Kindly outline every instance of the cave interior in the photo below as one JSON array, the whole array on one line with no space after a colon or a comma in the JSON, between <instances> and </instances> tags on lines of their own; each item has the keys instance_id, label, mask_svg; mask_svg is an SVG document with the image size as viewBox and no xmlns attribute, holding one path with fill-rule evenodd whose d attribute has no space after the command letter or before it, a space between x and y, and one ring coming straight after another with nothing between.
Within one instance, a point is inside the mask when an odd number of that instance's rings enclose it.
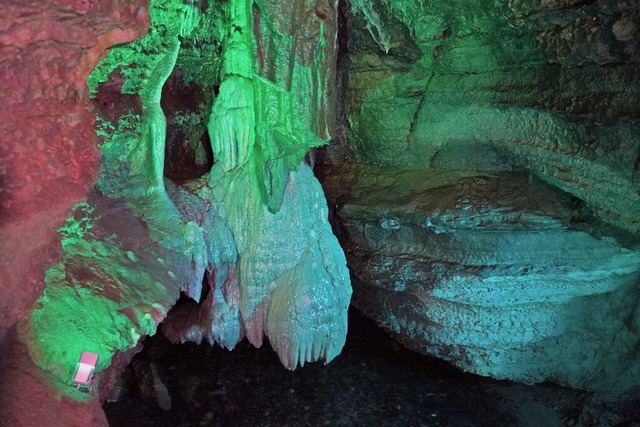
<instances>
[{"instance_id":1,"label":"cave interior","mask_svg":"<svg viewBox=\"0 0 640 427\"><path fill-rule=\"evenodd\" d=\"M0 292L0 425L406 425L639 426L640 418L640 2L595 0L464 1L384 0L57 0L46 6L9 0L0 30L0 77L9 89L0 98L0 221L3 288ZM70 381L83 350L99 355L91 388L81 391Z\"/></svg>"}]
</instances>

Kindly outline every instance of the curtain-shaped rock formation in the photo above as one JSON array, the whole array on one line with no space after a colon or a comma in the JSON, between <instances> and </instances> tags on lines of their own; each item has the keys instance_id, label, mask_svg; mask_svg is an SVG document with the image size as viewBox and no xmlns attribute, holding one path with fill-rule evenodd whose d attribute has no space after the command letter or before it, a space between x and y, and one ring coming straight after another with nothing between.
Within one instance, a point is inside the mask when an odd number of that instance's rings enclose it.
<instances>
[{"instance_id":1,"label":"curtain-shaped rock formation","mask_svg":"<svg viewBox=\"0 0 640 427\"><path fill-rule=\"evenodd\" d=\"M205 339L232 349L244 336L259 347L265 333L284 364L289 369L320 359L328 362L340 352L346 338L346 316L351 292L345 259L327 221L328 212L320 185L302 159L309 149L326 143L332 134L333 100L331 93L335 60L336 14L333 2L295 2L296 15L283 15L269 5L240 0L225 2L154 1L150 7L152 23L149 35L129 45L114 48L88 80L96 99L106 99L98 132L104 139L100 176L86 201L75 206L75 214L62 229L63 258L45 274L47 285L24 331L33 361L56 379L58 387L66 394L79 399L69 381L79 354L85 350L99 353L98 380L102 396L143 336L154 333L178 298L180 290L199 303L190 317L167 321L166 333L177 341ZM166 139L168 123L161 101L167 80L180 78L208 91L196 112L170 117L172 126L183 126L183 135L193 134L194 126L207 126L215 160L210 170L198 178L175 183L163 177L166 146L175 142ZM105 95L104 90L117 87L122 97ZM208 289L202 289L205 276Z\"/></svg>"}]
</instances>

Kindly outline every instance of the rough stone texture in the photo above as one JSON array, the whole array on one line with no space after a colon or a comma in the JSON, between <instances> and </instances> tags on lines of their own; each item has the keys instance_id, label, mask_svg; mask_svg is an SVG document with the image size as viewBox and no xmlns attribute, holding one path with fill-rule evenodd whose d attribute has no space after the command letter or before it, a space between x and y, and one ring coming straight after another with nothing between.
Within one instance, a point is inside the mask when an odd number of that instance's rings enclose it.
<instances>
[{"instance_id":1,"label":"rough stone texture","mask_svg":"<svg viewBox=\"0 0 640 427\"><path fill-rule=\"evenodd\" d=\"M241 287L239 302L242 321L248 340L258 348L262 343L264 334L278 354L284 366L290 369L309 361L321 360L330 361L338 355L345 342L347 323L346 316L351 294L349 275L343 253L328 224L328 211L322 189L307 164L301 164L298 170L290 172L281 209L277 214L271 214L266 206L254 204L259 195L240 174L226 182L224 200L227 219L231 226L239 254L239 280ZM238 195L243 198L238 203Z\"/></svg>"},{"instance_id":2,"label":"rough stone texture","mask_svg":"<svg viewBox=\"0 0 640 427\"><path fill-rule=\"evenodd\" d=\"M83 198L96 176L99 156L94 126L95 121L86 86L86 78L108 47L131 40L145 33L147 26L146 1L122 1L118 0L29 2L8 0L3 3L0 14L0 79L3 88L0 94L0 272L4 284L0 289L0 336L27 310L43 289L43 273L58 257L59 245L55 230L62 225L72 205Z\"/></svg>"},{"instance_id":3,"label":"rough stone texture","mask_svg":"<svg viewBox=\"0 0 640 427\"><path fill-rule=\"evenodd\" d=\"M571 387L601 390L621 390L640 384L640 356L638 352L640 248L631 249L602 234L602 230L588 225L574 197L526 175L514 173L489 174L415 171L344 165L338 170L326 171L325 188L336 208L335 222L347 251L354 289L353 303L409 347L447 360L469 372L530 383L548 380Z\"/></svg>"},{"instance_id":4,"label":"rough stone texture","mask_svg":"<svg viewBox=\"0 0 640 427\"><path fill-rule=\"evenodd\" d=\"M308 0L293 2L284 2L260 0L253 3L253 31L255 38L253 45L254 54L257 59L256 73L278 87L292 93L294 105L277 108L273 98L263 100L271 105L262 106L267 112L264 117L275 122L279 110L291 110L296 112L296 119L291 126L295 128L305 127L311 130L321 139L326 141L334 135L335 119L335 76L337 25L337 0Z\"/></svg>"},{"instance_id":5,"label":"rough stone texture","mask_svg":"<svg viewBox=\"0 0 640 427\"><path fill-rule=\"evenodd\" d=\"M163 334L174 342L200 342L204 340L231 349L245 336L255 347L261 347L265 334L286 368L293 369L310 361L321 360L327 362L335 358L344 344L346 328L346 313L350 296L348 272L345 267L346 262L326 220L328 212L322 190L308 166L303 164L290 175L280 212L273 214L261 203L257 189L251 185L251 171L245 168L224 176L213 192L204 186L197 191L202 200L223 199L225 218L217 216L214 224L205 224L203 229L213 230L207 241L215 241L214 248L228 245L226 262L204 264L208 289L196 289L196 280L184 290L200 303L194 301L176 306L162 326ZM179 207L196 206L194 202L184 203L185 196L174 195ZM223 176L218 164L211 174ZM194 209L189 215L201 217L201 213ZM237 196L242 195L242 201L238 203Z\"/></svg>"},{"instance_id":6,"label":"rough stone texture","mask_svg":"<svg viewBox=\"0 0 640 427\"><path fill-rule=\"evenodd\" d=\"M530 382L551 380L576 387L610 389L638 385L638 234L640 230L640 109L638 31L640 3L596 1L428 1L352 0L345 14L344 58L340 68L344 102L341 146L331 148L324 158L333 165L323 182L335 212L334 227L340 232L354 278L354 302L410 348L436 355L475 373ZM357 168L344 164L345 160L360 163Z\"/></svg>"},{"instance_id":7,"label":"rough stone texture","mask_svg":"<svg viewBox=\"0 0 640 427\"><path fill-rule=\"evenodd\" d=\"M212 108L208 126L214 153L226 171L246 162L252 163L262 198L272 212L277 212L281 203L289 171L296 168L308 149L326 144L332 135L334 123L332 86L334 81L336 49L336 1L301 0L293 4L280 4L276 2L235 2L226 8L233 25L228 33L222 58L220 90L216 101Z\"/></svg>"},{"instance_id":8,"label":"rough stone texture","mask_svg":"<svg viewBox=\"0 0 640 427\"><path fill-rule=\"evenodd\" d=\"M640 232L640 199L639 186L640 148L638 64L640 58L638 31L640 3L633 1L618 2L536 1L531 2L469 1L452 3L444 1L423 2L415 1L397 2L382 0L367 2L355 0L348 21L349 50L347 64L346 114L350 128L350 144L356 159L378 165L432 169L449 169L498 171L525 169L585 201L597 216L614 225L634 233Z\"/></svg>"},{"instance_id":9,"label":"rough stone texture","mask_svg":"<svg viewBox=\"0 0 640 427\"><path fill-rule=\"evenodd\" d=\"M320 359L328 363L340 352L346 337L346 317L351 291L345 258L327 222L328 213L320 185L302 159L309 148L325 143L331 131L332 115L330 90L334 75L335 7L333 3L296 1L295 13L287 15L250 1L186 3L181 0L158 0L150 3L151 29L143 39L113 49L88 78L89 86L100 113L96 131L102 138L102 156L97 180L85 200L73 206L73 213L59 230L62 249L60 261L44 273L45 290L6 347L26 346L31 360L26 370L39 370L39 388L54 390L41 405L58 407L47 399L56 393L80 402L104 399L123 368L137 350L140 338L154 333L182 292L198 303L191 314L195 323L169 323L165 329L174 340L205 340L232 349L245 335L253 345L260 346L265 333L287 369ZM70 381L81 351L99 353L94 399L76 390ZM204 142L196 141L194 151L175 152L182 130L197 130L203 135L208 129L216 164L201 164L190 156ZM13 414L34 398L27 387L15 382L21 369L7 369L11 381L2 407ZM287 59L287 83L280 76L262 75L259 66L273 60L279 70L282 58ZM188 102L177 93L189 85L205 94ZM265 57L259 57L251 48L258 45L258 39L265 43ZM91 425L86 417L77 421L78 425ZM165 168L166 158L177 168ZM180 173L192 166L194 170L185 176ZM87 131L96 123L89 120Z\"/></svg>"},{"instance_id":10,"label":"rough stone texture","mask_svg":"<svg viewBox=\"0 0 640 427\"><path fill-rule=\"evenodd\" d=\"M0 355L0 427L27 427L41 425L56 427L83 426L108 426L107 420L97 399L90 400L86 399L74 400L60 391L49 386L51 378L44 372L35 366L28 353L27 345L19 338L18 330L14 327L6 333Z\"/></svg>"}]
</instances>

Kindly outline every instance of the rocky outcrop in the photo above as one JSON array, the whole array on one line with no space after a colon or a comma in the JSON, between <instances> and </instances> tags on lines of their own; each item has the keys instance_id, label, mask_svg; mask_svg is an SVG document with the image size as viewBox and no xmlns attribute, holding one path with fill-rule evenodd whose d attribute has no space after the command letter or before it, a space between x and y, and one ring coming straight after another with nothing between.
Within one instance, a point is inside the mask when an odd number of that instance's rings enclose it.
<instances>
[{"instance_id":1,"label":"rocky outcrop","mask_svg":"<svg viewBox=\"0 0 640 427\"><path fill-rule=\"evenodd\" d=\"M0 276L4 279L0 291L0 338L18 317L24 315L43 289L42 277L46 269L56 261L60 250L55 230L63 224L73 204L83 199L96 176L99 165L98 139L94 130L95 121L85 79L110 46L127 42L145 34L148 24L147 1L105 1L55 1L43 3L15 1L3 2L0 18L0 79L3 89L0 93L0 235Z\"/></svg>"},{"instance_id":2,"label":"rocky outcrop","mask_svg":"<svg viewBox=\"0 0 640 427\"><path fill-rule=\"evenodd\" d=\"M354 280L354 303L410 348L444 358L466 370L490 376L533 382L549 380L575 387L594 389L625 388L640 384L637 349L639 273L638 265L640 124L637 75L640 70L638 44L638 2L575 1L479 2L353 0L345 11L344 58L340 59L343 105L341 145L330 147L322 160L331 166L323 172L323 184L335 212L334 225L340 232Z\"/></svg>"},{"instance_id":3,"label":"rocky outcrop","mask_svg":"<svg viewBox=\"0 0 640 427\"><path fill-rule=\"evenodd\" d=\"M87 399L77 400L71 398L50 385L50 379L47 374L36 366L30 358L28 348L20 338L15 325L6 333L0 357L0 423L1 427L42 425L55 426L109 426L106 417L97 399L91 400Z\"/></svg>"},{"instance_id":4,"label":"rocky outcrop","mask_svg":"<svg viewBox=\"0 0 640 427\"><path fill-rule=\"evenodd\" d=\"M640 232L639 158L640 140L637 73L640 54L637 35L640 27L639 2L574 1L492 2L466 1L462 3L376 0L369 2L355 0L348 19L349 51L346 63L346 115L350 125L349 142L356 159L366 163L394 167L499 171L524 169L585 201L597 216L614 225L634 233Z\"/></svg>"},{"instance_id":5,"label":"rocky outcrop","mask_svg":"<svg viewBox=\"0 0 640 427\"><path fill-rule=\"evenodd\" d=\"M330 4L300 1L288 14L270 4L246 1L185 3L181 0L151 1L151 29L148 35L132 43L112 48L88 78L89 90L99 109L97 132L103 143L99 174L87 198L73 207L74 214L60 229L62 252L59 262L45 272L45 290L9 345L25 345L34 366L58 393L78 401L89 399L69 383L81 351L91 351L99 355L94 389L103 400L122 369L136 351L141 338L154 333L182 292L194 301L193 311L168 320L165 330L175 340L209 341L231 349L244 337L259 347L265 334L288 370L317 359L328 363L340 352L346 338L346 318L351 292L345 258L328 224L326 202L310 167L301 161L309 148L327 143L333 128L332 92L335 56L335 8ZM197 92L198 104L173 105L167 115L162 102L163 92L173 97L178 89ZM214 154L206 163L195 158L206 131ZM183 143L166 137L196 137L179 157L173 149ZM17 383L12 398L32 399ZM177 168L165 168L165 159L182 162ZM192 164L196 171L182 174Z\"/></svg>"},{"instance_id":6,"label":"rocky outcrop","mask_svg":"<svg viewBox=\"0 0 640 427\"><path fill-rule=\"evenodd\" d=\"M344 164L339 170L329 171L323 185L337 211L334 223L339 224L341 239L346 248L354 289L354 304L411 349L443 358L465 370L487 376L529 383L551 381L580 389L619 390L640 384L640 369L638 349L640 257L640 246L627 247L587 223L575 198L526 175L514 173L495 174L401 171Z\"/></svg>"}]
</instances>

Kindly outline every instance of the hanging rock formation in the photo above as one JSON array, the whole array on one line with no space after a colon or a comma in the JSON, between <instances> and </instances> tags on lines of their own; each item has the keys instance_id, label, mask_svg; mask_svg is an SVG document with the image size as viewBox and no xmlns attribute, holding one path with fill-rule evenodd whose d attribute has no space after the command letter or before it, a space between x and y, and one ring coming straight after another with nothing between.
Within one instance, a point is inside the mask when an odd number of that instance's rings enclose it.
<instances>
[{"instance_id":1,"label":"hanging rock formation","mask_svg":"<svg viewBox=\"0 0 640 427\"><path fill-rule=\"evenodd\" d=\"M303 156L338 135L321 169L336 228L348 253L354 279L354 303L410 348L442 357L470 372L528 382L549 380L580 388L618 390L638 385L640 186L639 1L429 1L353 0L341 4L343 34L337 39L336 1L156 0L151 2L60 0L37 6L12 0L2 5L0 75L6 88L0 95L0 214L3 286L0 296L0 336L6 335L0 355L0 420L11 425L105 425L99 405L146 335L154 333L162 321L164 333L174 341L209 341L232 349L244 337L258 347L266 335L285 367L292 369L309 361L335 358L344 343L351 290L344 257L329 228L323 193ZM95 398L76 391L69 381L80 353L85 350L100 353ZM338 49L344 52L337 80L334 71ZM192 302L173 308L181 292Z\"/></svg>"},{"instance_id":2,"label":"hanging rock formation","mask_svg":"<svg viewBox=\"0 0 640 427\"><path fill-rule=\"evenodd\" d=\"M127 362L138 349L141 338L154 333L182 292L197 302L187 322L168 319L165 331L174 340L210 341L231 349L243 338L260 347L266 334L285 367L291 370L313 360L331 361L340 352L346 338L346 317L351 291L345 258L327 220L328 212L322 190L303 158L310 148L326 144L333 131L333 97L336 27L335 4L305 1L287 4L287 14L269 2L155 1L150 4L151 27L148 35L128 45L114 47L88 78L88 85L98 111L97 134L102 137L102 158L97 180L84 201L77 204L60 231L62 259L45 273L46 288L28 318L10 336L9 348L18 348L27 371L36 369L51 387L68 402L87 400L87 396L73 388L71 378L81 351L99 353L95 390L103 400ZM165 114L162 96L174 97L178 102L189 97L189 87L200 102ZM176 143L191 149L180 152L182 165L168 172L176 181L165 178L165 159L174 159ZM4 401L29 401L29 391L14 383ZM20 425L20 405L10 403L5 416ZM213 156L196 155L203 146L203 130L207 131ZM180 175L192 163L200 172ZM166 137L197 138L187 143Z\"/></svg>"}]
</instances>

